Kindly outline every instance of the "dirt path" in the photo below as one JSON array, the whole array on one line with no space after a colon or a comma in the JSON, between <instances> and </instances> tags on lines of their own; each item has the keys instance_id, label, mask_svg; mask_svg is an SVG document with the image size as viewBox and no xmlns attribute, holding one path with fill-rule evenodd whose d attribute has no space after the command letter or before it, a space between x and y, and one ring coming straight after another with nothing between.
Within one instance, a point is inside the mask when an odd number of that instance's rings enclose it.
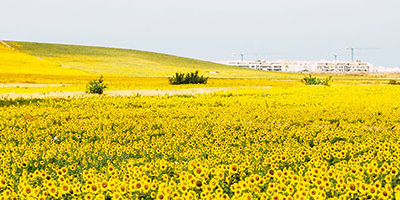
<instances>
[{"instance_id":1,"label":"dirt path","mask_svg":"<svg viewBox=\"0 0 400 200\"><path fill-rule=\"evenodd\" d=\"M15 50L15 49L2 40L0 40L0 43L6 46L7 47L13 49L11 50Z\"/></svg>"},{"instance_id":2,"label":"dirt path","mask_svg":"<svg viewBox=\"0 0 400 200\"><path fill-rule=\"evenodd\" d=\"M268 89L272 87L224 87L222 88L193 88L185 89L163 90L152 90L148 89L140 90L125 90L111 91L107 91L101 96L155 96L176 95L186 95L205 94L220 91L225 91L241 89L249 88L258 89ZM49 92L47 93L6 93L0 94L0 99L6 99L29 98L82 98L87 97L98 96L94 94L87 94L84 92Z\"/></svg>"},{"instance_id":3,"label":"dirt path","mask_svg":"<svg viewBox=\"0 0 400 200\"><path fill-rule=\"evenodd\" d=\"M5 42L6 41L0 40L0 43L11 49L15 51L18 51L18 50ZM39 59L45 60L47 59L38 56L34 56L34 55L29 54L27 55L33 56ZM56 64L60 64L60 65L62 64L58 63ZM24 53L20 51L19 51L19 52ZM51 62L53 62L52 60Z\"/></svg>"}]
</instances>

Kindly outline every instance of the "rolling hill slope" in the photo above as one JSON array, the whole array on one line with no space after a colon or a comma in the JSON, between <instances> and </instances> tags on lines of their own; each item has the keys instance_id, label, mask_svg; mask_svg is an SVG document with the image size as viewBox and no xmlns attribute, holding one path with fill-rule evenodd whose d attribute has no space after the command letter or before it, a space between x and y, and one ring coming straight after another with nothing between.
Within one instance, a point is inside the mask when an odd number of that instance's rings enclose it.
<instances>
[{"instance_id":1,"label":"rolling hill slope","mask_svg":"<svg viewBox=\"0 0 400 200\"><path fill-rule=\"evenodd\" d=\"M56 67L67 69L74 69L80 72L88 74L97 75L102 74L106 76L144 77L165 77L170 76L176 72L187 72L197 70L201 73L211 77L222 78L270 78L276 76L281 78L289 74L267 72L237 67L230 66L193 59L151 52L134 50L112 48L56 44L40 43L7 41L7 43L17 50L24 53L45 59L45 62L51 63Z\"/></svg>"},{"instance_id":2,"label":"rolling hill slope","mask_svg":"<svg viewBox=\"0 0 400 200\"><path fill-rule=\"evenodd\" d=\"M0 43L0 73L17 74L35 74L58 75L63 75L67 74L74 75L89 75L89 73L80 70L67 68L63 67L58 63L36 57L19 51L9 47L2 43Z\"/></svg>"}]
</instances>

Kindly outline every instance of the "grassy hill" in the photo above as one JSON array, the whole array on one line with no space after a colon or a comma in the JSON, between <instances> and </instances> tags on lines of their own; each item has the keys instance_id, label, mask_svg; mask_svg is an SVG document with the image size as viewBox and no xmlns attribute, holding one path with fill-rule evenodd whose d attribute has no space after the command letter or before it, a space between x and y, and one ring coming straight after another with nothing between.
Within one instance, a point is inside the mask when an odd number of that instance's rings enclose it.
<instances>
[{"instance_id":1,"label":"grassy hill","mask_svg":"<svg viewBox=\"0 0 400 200\"><path fill-rule=\"evenodd\" d=\"M112 48L71 45L40 43L7 41L7 43L20 52L45 59L43 62L50 62L56 67L67 69L74 69L80 72L88 74L97 75L102 74L106 76L144 77L165 77L170 76L176 72L187 72L199 70L201 74L212 77L219 78L271 78L276 77L291 76L290 74L266 72L262 71L230 66L193 59L158 53L144 51Z\"/></svg>"},{"instance_id":2,"label":"grassy hill","mask_svg":"<svg viewBox=\"0 0 400 200\"><path fill-rule=\"evenodd\" d=\"M43 59L21 52L9 47L2 43L0 43L0 73L17 74L36 74L59 75L63 75L67 74L72 75L88 75L90 74L80 70L67 68L63 67L58 63Z\"/></svg>"},{"instance_id":3,"label":"grassy hill","mask_svg":"<svg viewBox=\"0 0 400 200\"><path fill-rule=\"evenodd\" d=\"M305 74L296 73L269 72L224 65L210 62L164 54L144 51L100 47L24 42L7 41L5 45L0 42L0 93L25 93L38 92L42 93L54 91L85 91L87 82L96 78L101 74L105 76L105 80L109 86L108 90L164 89L175 89L197 87L226 87L259 86L295 86L304 85L301 81ZM338 85L359 84L381 84L388 80L398 76L398 74L333 74L332 84ZM211 77L206 85L170 85L167 78L177 72L190 72L198 69L201 74ZM29 87L25 84L45 84L42 86ZM315 74L323 79L330 74ZM47 84L58 84L58 86L51 86Z\"/></svg>"}]
</instances>

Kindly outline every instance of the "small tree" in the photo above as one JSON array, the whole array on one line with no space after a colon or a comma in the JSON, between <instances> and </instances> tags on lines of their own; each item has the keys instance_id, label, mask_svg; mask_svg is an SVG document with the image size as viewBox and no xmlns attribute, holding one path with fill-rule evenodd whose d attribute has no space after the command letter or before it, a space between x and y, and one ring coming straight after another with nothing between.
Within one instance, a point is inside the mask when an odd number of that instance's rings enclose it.
<instances>
[{"instance_id":1,"label":"small tree","mask_svg":"<svg viewBox=\"0 0 400 200\"><path fill-rule=\"evenodd\" d=\"M389 84L392 85L400 85L400 82L398 82L395 80L389 80Z\"/></svg>"},{"instance_id":2,"label":"small tree","mask_svg":"<svg viewBox=\"0 0 400 200\"><path fill-rule=\"evenodd\" d=\"M105 88L106 89L108 86L104 82L102 74L98 80L91 80L87 85L87 93L96 94L103 94Z\"/></svg>"}]
</instances>

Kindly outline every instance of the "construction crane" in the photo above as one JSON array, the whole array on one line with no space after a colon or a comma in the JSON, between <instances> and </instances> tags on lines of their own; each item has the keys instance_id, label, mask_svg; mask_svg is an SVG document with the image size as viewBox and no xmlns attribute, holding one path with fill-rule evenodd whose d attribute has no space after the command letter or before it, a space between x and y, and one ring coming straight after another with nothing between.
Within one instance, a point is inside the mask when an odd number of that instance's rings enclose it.
<instances>
[{"instance_id":1,"label":"construction crane","mask_svg":"<svg viewBox=\"0 0 400 200\"><path fill-rule=\"evenodd\" d=\"M240 60L243 61L244 61L245 57L246 56L249 60L249 56L251 58L255 58L257 60L266 59L268 56L273 55L278 55L278 53L273 53L269 52L267 53L263 52L253 53L245 52L247 53L242 52L237 54L238 53L232 52L232 55L234 59L238 56L240 56Z\"/></svg>"},{"instance_id":2,"label":"construction crane","mask_svg":"<svg viewBox=\"0 0 400 200\"><path fill-rule=\"evenodd\" d=\"M346 48L346 50L350 50L351 52L351 60L354 61L354 51L357 50L375 50L378 48L360 48L348 47L350 48Z\"/></svg>"},{"instance_id":3,"label":"construction crane","mask_svg":"<svg viewBox=\"0 0 400 200\"><path fill-rule=\"evenodd\" d=\"M337 56L338 58L337 54L333 54L334 60L335 61L337 61Z\"/></svg>"},{"instance_id":4,"label":"construction crane","mask_svg":"<svg viewBox=\"0 0 400 200\"><path fill-rule=\"evenodd\" d=\"M244 53L241 53L239 54L241 58L239 59L242 61L244 61ZM234 59L236 58L237 54L234 52L233 51L232 55Z\"/></svg>"}]
</instances>

